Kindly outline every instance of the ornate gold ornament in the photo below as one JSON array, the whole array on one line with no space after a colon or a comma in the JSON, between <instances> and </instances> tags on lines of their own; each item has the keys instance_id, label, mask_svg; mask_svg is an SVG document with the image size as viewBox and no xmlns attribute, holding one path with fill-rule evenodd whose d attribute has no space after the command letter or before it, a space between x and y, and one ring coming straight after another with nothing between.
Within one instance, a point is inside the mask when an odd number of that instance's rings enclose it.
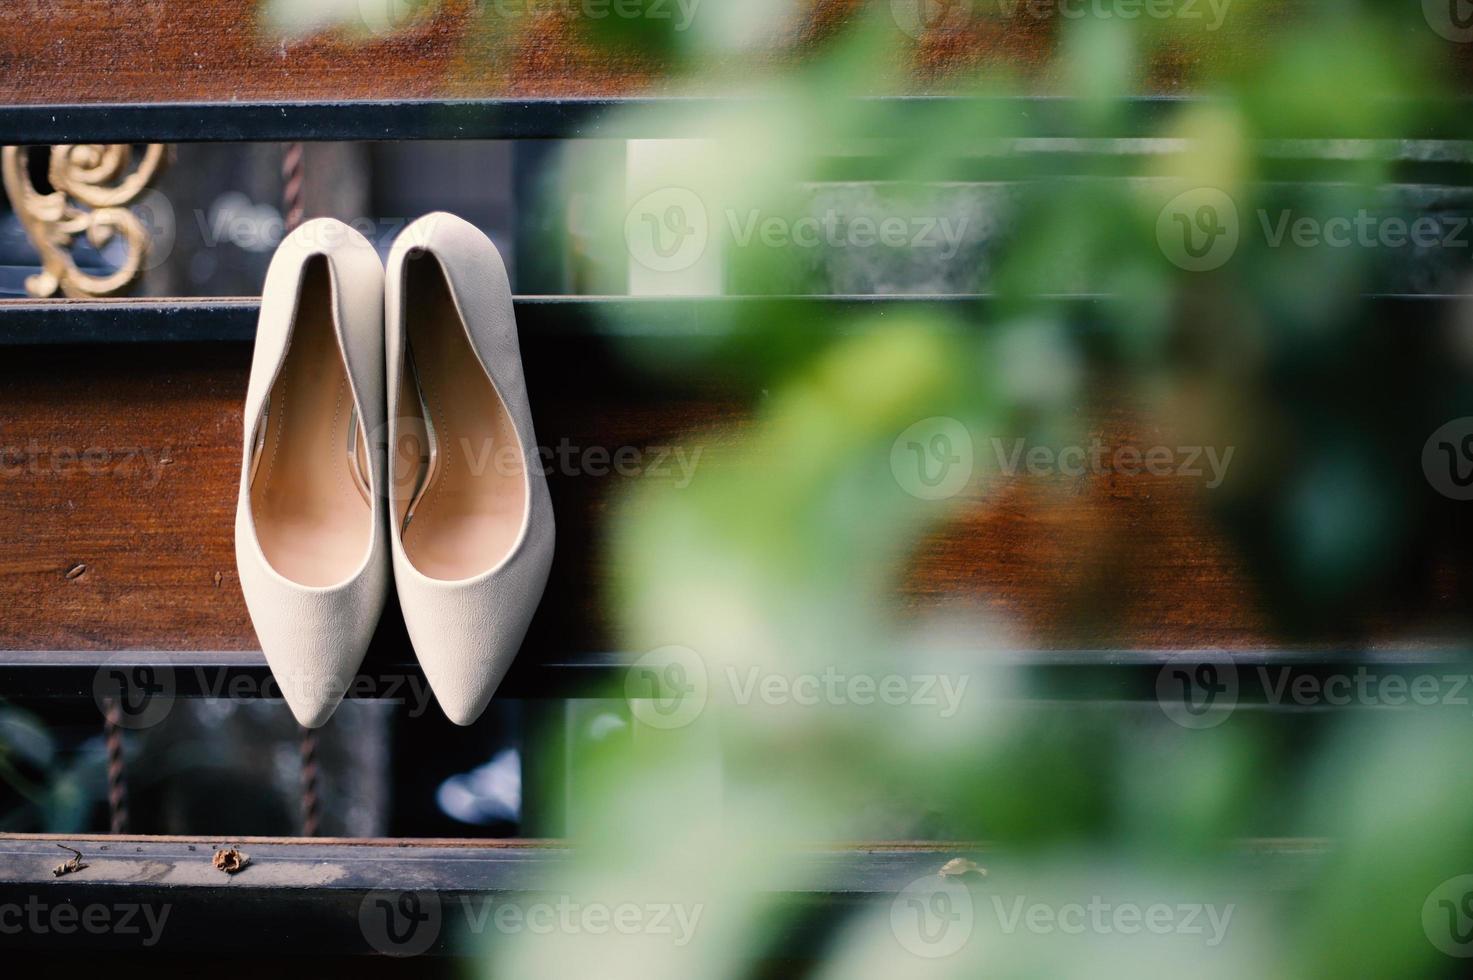
<instances>
[{"instance_id":1,"label":"ornate gold ornament","mask_svg":"<svg viewBox=\"0 0 1473 980\"><path fill-rule=\"evenodd\" d=\"M42 258L42 272L25 280L27 292L40 299L60 293L76 299L114 295L132 283L142 268L150 246L149 231L128 207L149 185L166 161L166 144L149 144L135 169L131 144L81 144L50 147L48 178L54 191L43 195L30 181L27 147L6 146L0 154L0 170L7 195L29 239ZM101 277L81 272L69 252L77 236L83 234L94 247L104 247L115 235L123 236L125 261L113 272Z\"/></svg>"}]
</instances>

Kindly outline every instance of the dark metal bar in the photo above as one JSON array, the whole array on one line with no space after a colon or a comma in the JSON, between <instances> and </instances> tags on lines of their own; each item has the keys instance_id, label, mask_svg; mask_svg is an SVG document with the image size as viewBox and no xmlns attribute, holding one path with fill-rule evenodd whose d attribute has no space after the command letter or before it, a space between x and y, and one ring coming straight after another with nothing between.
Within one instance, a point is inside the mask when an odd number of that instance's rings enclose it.
<instances>
[{"instance_id":1,"label":"dark metal bar","mask_svg":"<svg viewBox=\"0 0 1473 980\"><path fill-rule=\"evenodd\" d=\"M778 98L639 97L629 98L429 100L27 105L0 106L0 144L178 142L622 138L662 138L712 135L735 114L777 112L786 104ZM1193 96L1142 96L1115 101L1116 112L1103 116L1074 99L1064 97L876 96L823 105L826 117L849 115L856 121L851 135L891 136L917 132L928 111L973 110L980 135L992 137L1124 137L1161 135L1161 123L1183 105L1211 104L1215 99ZM1391 113L1369 113L1351 127L1327 114L1307 130L1261 135L1302 139L1466 139L1472 131L1466 123L1467 99L1399 101ZM787 103L802 112L802 103Z\"/></svg>"},{"instance_id":2,"label":"dark metal bar","mask_svg":"<svg viewBox=\"0 0 1473 980\"><path fill-rule=\"evenodd\" d=\"M57 841L81 849L91 867L60 884L126 887L138 882L127 870L132 862L152 862L179 867L209 863L214 849L234 845L250 856L250 866L236 877L159 873L153 875L162 889L181 894L216 883L247 891L278 890L369 891L397 881L411 880L424 891L479 893L536 892L551 887L572 853L561 841L408 840L362 841L287 839L67 838L50 835L0 836L0 887L22 883L41 885L57 881L49 870L57 864ZM922 874L937 872L945 862L960 854L980 859L984 848L978 845L897 842L840 845L799 855L803 873L786 876L785 890L818 894L888 894L899 890ZM303 881L300 868L321 863L331 864L333 873L319 875L316 882Z\"/></svg>"},{"instance_id":3,"label":"dark metal bar","mask_svg":"<svg viewBox=\"0 0 1473 980\"><path fill-rule=\"evenodd\" d=\"M130 342L169 343L201 340L246 341L253 339L259 310L259 300L226 298L203 300L0 300L0 346Z\"/></svg>"},{"instance_id":4,"label":"dark metal bar","mask_svg":"<svg viewBox=\"0 0 1473 980\"><path fill-rule=\"evenodd\" d=\"M861 296L662 298L554 296L521 296L516 298L517 319L524 335L566 337L593 333L665 335L699 333L719 317L802 313L812 317L919 308L961 311L989 302L980 296L910 297ZM0 300L0 346L88 343L165 343L195 341L247 342L253 339L260 301L247 298L220 299L71 301L59 300ZM1099 300L1082 296L1074 301L1088 306Z\"/></svg>"},{"instance_id":5,"label":"dark metal bar","mask_svg":"<svg viewBox=\"0 0 1473 980\"><path fill-rule=\"evenodd\" d=\"M942 668L932 662L929 669L986 680L988 672L1003 671L1017 673L1020 682L1008 686L1009 693L1023 699L1146 702L1158 700L1162 673L1210 664L1235 675L1235 704L1295 707L1282 698L1298 679L1366 676L1369 680L1468 677L1467 696L1473 700L1473 650L1276 651L1076 650L1060 651L979 652ZM157 697L166 698L280 698L280 692L260 651L135 651L108 653L61 651L0 651L0 691L15 698ZM588 653L539 658L535 651L525 651L506 678L498 694L511 698L622 697L627 673L638 656L616 653ZM349 698L392 700L423 707L428 695L422 672L408 650L375 649L346 693ZM1315 708L1337 705L1317 702Z\"/></svg>"},{"instance_id":6,"label":"dark metal bar","mask_svg":"<svg viewBox=\"0 0 1473 980\"><path fill-rule=\"evenodd\" d=\"M520 920L490 913L609 900L606 894L582 894L566 873L575 852L557 841L355 841L182 838L66 838L51 836L0 837L0 903L18 906L23 914L48 916L56 906L132 908L131 929L74 929L67 936L67 950L218 953L223 934L246 956L265 942L273 955L309 952L314 954L475 955ZM824 929L810 914L889 902L909 885L934 879L946 863L960 856L987 868L988 878L953 879L979 894L1002 889L1018 864L1011 854L984 844L936 842L880 842L813 848L786 856L780 881L751 888L782 912L775 954L810 951ZM1277 895L1301 891L1312 882L1331 845L1321 839L1250 839L1227 845L1214 857L1249 885L1235 887L1234 894ZM0 949L55 949L56 936L49 931L31 932L0 936ZM210 866L215 849L236 846L251 858L244 871L229 877ZM88 868L59 879L49 871L65 856L58 843L81 850ZM640 902L691 902L690 896L643 894Z\"/></svg>"},{"instance_id":7,"label":"dark metal bar","mask_svg":"<svg viewBox=\"0 0 1473 980\"><path fill-rule=\"evenodd\" d=\"M0 145L64 143L366 141L490 139L653 138L713 135L734 114L780 110L785 103L779 99L667 98L522 99L22 105L0 106ZM988 124L987 136L1078 136L1086 118L1075 100L1054 97L984 98L938 96L861 97L848 101L862 128L855 135L894 136L898 122L915 122L917 112L972 107ZM1093 136L1155 135L1160 121L1185 102L1203 101L1163 95L1125 100L1116 131L1087 133ZM825 113L840 113L846 107L825 105Z\"/></svg>"},{"instance_id":8,"label":"dark metal bar","mask_svg":"<svg viewBox=\"0 0 1473 980\"><path fill-rule=\"evenodd\" d=\"M926 312L967 319L985 316L997 301L988 295L943 296L802 296L678 298L611 296L520 296L515 299L518 322L524 337L563 339L582 336L674 338L710 332L731 318L789 316L817 328L861 314L883 316L891 313ZM0 300L0 346L115 343L246 342L253 340L260 301L247 298L145 299L93 301L51 300ZM1473 296L1429 295L1365 296L1382 314L1414 317L1416 323L1443 317ZM1092 312L1106 308L1109 298L1095 295L1040 297L1067 306L1085 322Z\"/></svg>"},{"instance_id":9,"label":"dark metal bar","mask_svg":"<svg viewBox=\"0 0 1473 980\"><path fill-rule=\"evenodd\" d=\"M129 651L121 652L27 651L0 651L0 691L13 698L52 698L120 697L137 705L147 698L280 698L280 693L262 652L254 651ZM612 655L588 654L541 659L527 655L514 665L499 691L507 697L525 698L603 695L622 689L626 659ZM373 650L346 693L348 697L400 701L417 706L428 694L423 672L407 648L397 655L381 650Z\"/></svg>"}]
</instances>

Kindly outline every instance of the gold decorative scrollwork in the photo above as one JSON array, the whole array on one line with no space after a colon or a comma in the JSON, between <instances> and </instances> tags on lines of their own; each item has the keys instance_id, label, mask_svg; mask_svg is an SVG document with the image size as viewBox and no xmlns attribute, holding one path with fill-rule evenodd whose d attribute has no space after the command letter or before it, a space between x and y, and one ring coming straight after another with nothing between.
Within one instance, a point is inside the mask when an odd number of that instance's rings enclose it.
<instances>
[{"instance_id":1,"label":"gold decorative scrollwork","mask_svg":"<svg viewBox=\"0 0 1473 980\"><path fill-rule=\"evenodd\" d=\"M31 182L26 147L6 146L0 153L0 170L7 195L29 239L42 258L42 272L25 280L28 294L43 298L60 293L76 299L114 295L129 286L140 273L150 246L149 231L128 207L149 185L166 161L166 145L149 144L135 168L133 147L126 144L82 144L50 147L48 176L53 192L41 194ZM119 234L124 243L124 261L109 275L96 276L81 271L69 251L77 236L84 234L93 246L101 248Z\"/></svg>"}]
</instances>

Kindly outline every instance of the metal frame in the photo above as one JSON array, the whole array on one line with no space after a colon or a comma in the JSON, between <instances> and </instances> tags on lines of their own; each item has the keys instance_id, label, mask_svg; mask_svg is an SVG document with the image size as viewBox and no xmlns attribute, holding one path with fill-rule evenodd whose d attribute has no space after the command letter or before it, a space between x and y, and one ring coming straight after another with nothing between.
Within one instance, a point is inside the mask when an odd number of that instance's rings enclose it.
<instances>
[{"instance_id":1,"label":"metal frame","mask_svg":"<svg viewBox=\"0 0 1473 980\"><path fill-rule=\"evenodd\" d=\"M525 341L543 338L564 339L591 335L669 340L706 335L719 318L737 316L750 321L790 314L817 331L833 321L847 327L855 314L883 315L902 312L932 312L953 317L982 319L997 300L992 295L877 296L859 295L662 297L600 296L515 296L516 317ZM249 298L194 299L33 300L0 298L0 346L253 341L260 300ZM1473 300L1473 295L1428 294L1424 295L1369 295L1365 298L1386 316L1415 314L1422 323L1452 314L1458 304ZM1091 315L1108 310L1109 296L1073 295L1045 297L1069 308L1078 329L1091 330Z\"/></svg>"},{"instance_id":2,"label":"metal frame","mask_svg":"<svg viewBox=\"0 0 1473 980\"><path fill-rule=\"evenodd\" d=\"M73 143L369 141L489 139L660 138L711 135L731 113L747 110L766 111L783 106L779 98L676 97L193 102L137 104L0 105L0 145ZM1055 96L984 97L968 96L869 96L849 99L869 135L893 135L897 123L923 124L925 111L971 105L992 123L991 136L1078 137L1084 112L1078 99ZM1467 122L1470 99L1410 100L1401 105L1419 124L1416 130L1370 128L1347 130L1333 118L1316 120L1320 128L1292 133L1294 139L1466 139L1473 135ZM1117 100L1126 109L1107 132L1091 131L1089 136L1160 136L1158 124L1184 105L1203 105L1218 101L1205 96L1153 95ZM826 103L826 113L843 109Z\"/></svg>"},{"instance_id":3,"label":"metal frame","mask_svg":"<svg viewBox=\"0 0 1473 980\"><path fill-rule=\"evenodd\" d=\"M672 298L613 296L516 296L515 305L519 328L526 338L582 336L603 333L627 337L633 329L644 335L671 338L704 334L715 317L740 313L743 317L798 313L817 325L825 319L854 313L926 308L955 313L980 308L991 300L980 296L807 296ZM0 300L0 346L94 343L252 342L260 303L254 298L184 299L133 299L88 301ZM1095 297L1081 297L1070 301L1086 306L1099 302Z\"/></svg>"},{"instance_id":4,"label":"metal frame","mask_svg":"<svg viewBox=\"0 0 1473 980\"><path fill-rule=\"evenodd\" d=\"M237 141L246 142L502 139L655 138L709 135L734 112L781 108L779 99L639 97L631 98L333 101L307 102L264 101L131 104L0 105L0 145L32 144ZM855 97L850 104L868 114L867 130L874 135L889 135L900 118L915 121L917 113L969 103L986 112L1002 130L1030 136L1076 136L1075 100L1053 97L981 98L950 96ZM1155 135L1156 124L1183 103L1204 101L1171 95L1126 99L1128 123L1114 136Z\"/></svg>"},{"instance_id":5,"label":"metal frame","mask_svg":"<svg viewBox=\"0 0 1473 980\"><path fill-rule=\"evenodd\" d=\"M57 906L146 906L168 917L155 945L141 951L141 934L77 929L66 937L67 950L218 953L236 937L271 937L271 954L351 954L387 951L374 919L407 903L423 920L428 936L408 930L416 947L401 952L472 955L496 939L494 927L473 935L466 912L525 903L577 902L580 896L558 880L573 852L559 841L371 841L193 838L0 836L0 904L33 904L48 911ZM954 857L977 861L989 873L951 879L983 894L1005 878L1010 859L984 843L898 842L820 846L791 855L781 890L764 893L784 913L775 943L760 955L780 957L810 953L841 920L834 913L874 903L885 906L907 885L934 877ZM1309 885L1329 846L1323 840L1305 839L1247 839L1225 848L1219 860L1241 871L1255 894L1291 894ZM237 846L251 861L238 875L229 876L211 867L214 850ZM22 934L5 939L7 949L55 950L55 936ZM59 845L78 848L89 867L61 879L50 870L69 856Z\"/></svg>"},{"instance_id":6,"label":"metal frame","mask_svg":"<svg viewBox=\"0 0 1473 980\"><path fill-rule=\"evenodd\" d=\"M552 886L570 851L551 842L243 840L161 838L0 836L0 903L37 899L55 905L168 903L174 913L162 950L234 954L240 938L271 937L270 953L372 952L360 916L375 892L433 894L437 900L532 893ZM652 138L708 135L735 112L773 108L772 102L713 99L492 100L452 101L0 106L0 145L163 142L466 139ZM1473 655L1466 651L1358 652L1058 651L977 655L961 665L964 670L1013 669L1024 675L1017 696L1044 700L1153 701L1163 669L1174 662L1231 658L1239 666L1240 702L1265 701L1264 670L1321 676L1364 668L1401 676L1448 670L1473 673ZM0 346L251 341L259 306L250 299L172 300L0 302ZM517 300L518 321L527 335L574 338L629 329L650 337L696 333L715 316L799 304L817 330L828 315L931 307L962 317L986 307L988 297L789 297L692 300L523 296ZM101 669L171 671L175 697L206 696L234 678L245 678L245 691L269 692L269 671L259 651L0 652L0 690L13 697L95 698ZM1007 859L980 846L927 843L835 847L794 856L790 900L823 908L881 900L960 855L1006 867ZM520 659L502 689L507 696L560 698L621 691L630 658L612 652ZM970 100L997 122L993 135L1073 138L1079 108L1065 98ZM1308 840L1248 842L1223 858L1248 864L1265 890L1296 889L1307 879L1327 845ZM923 127L927 113L951 111L956 98L856 99L867 135L890 135L898 124ZM1157 97L1130 100L1107 137L1157 136L1168 117L1199 98ZM372 653L354 696L393 696L386 685L420 673L405 649L390 638ZM113 932L5 937L6 950L138 950L134 937ZM1468 139L1465 106L1421 107L1420 139ZM1374 297L1374 301L1416 309L1422 322L1451 312L1456 296L1399 297ZM230 877L210 866L213 850L238 845L251 856L251 867ZM1294 133L1299 139L1404 137L1404 133L1338 132L1327 118L1324 132ZM83 850L88 868L59 878L52 872L67 856L60 843ZM824 920L797 914L786 928L811 939ZM430 952L462 952L465 938L447 929ZM1059 298L1087 313L1101 297Z\"/></svg>"},{"instance_id":7,"label":"metal frame","mask_svg":"<svg viewBox=\"0 0 1473 980\"><path fill-rule=\"evenodd\" d=\"M1012 699L1154 703L1159 700L1158 683L1168 667L1190 668L1200 664L1232 665L1236 674L1237 706L1274 705L1276 696L1306 677L1321 682L1362 672L1377 679L1473 674L1473 650L1332 650L1306 651L1108 650L984 651L958 658L947 667L957 674L978 675L1004 670L1021 678L1007 689ZM101 673L120 672L123 685L164 685L164 696L178 698L242 697L272 699L277 693L261 651L137 651L0 651L0 689L17 698L84 698L96 696ZM517 660L499 690L500 696L527 699L623 697L625 680L639 655L613 652L561 654L539 659L533 649ZM346 693L349 698L399 700L424 676L407 647L373 650ZM1294 711L1293 704L1275 706Z\"/></svg>"}]
</instances>

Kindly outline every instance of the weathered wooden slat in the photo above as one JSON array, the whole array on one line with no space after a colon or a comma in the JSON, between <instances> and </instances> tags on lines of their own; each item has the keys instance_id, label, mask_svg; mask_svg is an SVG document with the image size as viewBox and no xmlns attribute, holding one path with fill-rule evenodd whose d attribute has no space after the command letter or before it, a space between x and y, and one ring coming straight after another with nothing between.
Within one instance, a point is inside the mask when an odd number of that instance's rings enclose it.
<instances>
[{"instance_id":1,"label":"weathered wooden slat","mask_svg":"<svg viewBox=\"0 0 1473 980\"><path fill-rule=\"evenodd\" d=\"M138 928L75 929L68 937L68 952L216 953L223 932L244 950L267 943L273 955L307 952L317 955L474 955L495 940L497 932L516 932L518 920L504 913L533 913L534 907L608 902L608 895L582 894L562 873L575 854L560 841L379 841L26 836L0 838L0 901L18 904L23 914L49 917L56 906L113 910L126 903ZM979 896L1006 886L991 884L1016 864L1007 853L986 844L938 842L876 842L819 846L786 857L781 881L755 885L754 899L785 915L774 922L765 956L811 955L812 943L825 935L824 913L891 901L907 886L932 878L948 862L960 856L988 868L988 878L970 877L966 886ZM1234 887L1234 900L1276 900L1309 886L1331 847L1321 839L1252 839L1226 846L1219 858L1224 874L1243 884ZM24 928L0 938L0 947L14 951L54 947L50 928L32 933ZM250 866L231 878L210 866L215 849L235 846L250 856ZM89 867L58 880L50 870L69 855L58 844L80 849ZM639 895L640 903L696 901L698 896L661 896L657 892Z\"/></svg>"},{"instance_id":2,"label":"weathered wooden slat","mask_svg":"<svg viewBox=\"0 0 1473 980\"><path fill-rule=\"evenodd\" d=\"M1001 18L981 4L955 4L950 14L924 26L906 5L855 0L807 0L784 7L759 7L761 19L739 31L714 5L659 4L446 1L434 4L360 3L317 5L221 0L160 4L57 4L39 0L15 0L0 11L0 103L50 103L59 91L78 101L148 102L192 100L552 97L558 98L726 91L734 84L761 85L862 30L884 43L873 45L864 84L890 91L938 90L982 70L1003 68L1042 87L1055 80L1053 58L1066 22L1057 10L1021 5L1014 16ZM1250 54L1290 17L1274 14L1231 16L1215 29L1170 33L1143 54L1145 83L1151 91L1180 91L1199 72ZM329 10L339 15L335 25L309 20ZM615 12L649 8L636 18Z\"/></svg>"},{"instance_id":3,"label":"weathered wooden slat","mask_svg":"<svg viewBox=\"0 0 1473 980\"><path fill-rule=\"evenodd\" d=\"M13 529L0 540L0 649L107 650L123 649L230 650L256 647L237 582L233 550L233 519L240 461L240 411L250 356L247 344L173 346L13 348L0 366L0 388L6 392L5 475L0 480L0 525ZM1090 575L1079 544L1106 532L1152 520L1163 538L1151 564L1114 581L1134 610L1123 629L1130 646L1268 645L1249 598L1250 588L1186 485L1154 479L1121 492L1098 484L1079 496L1017 480L995 503L976 501L919 553L906 592L922 608L980 593L1028 627L1045 628L1073 582ZM647 460L673 446L717 460L752 420L753 405L718 376L691 380L681 388L638 380L604 338L541 336L527 330L524 351L540 439L549 449L634 448ZM546 597L527 642L529 651L561 654L622 648L604 615L614 574L604 550L610 507L639 478L555 471L549 477L559 523L558 552ZM1125 412L1111 420L1116 429L1141 424Z\"/></svg>"},{"instance_id":4,"label":"weathered wooden slat","mask_svg":"<svg viewBox=\"0 0 1473 980\"><path fill-rule=\"evenodd\" d=\"M0 388L5 389L4 473L0 475L0 513L13 529L0 544L0 593L9 610L0 627L0 647L22 649L249 649L255 645L238 586L233 551L233 518L239 476L241 409L251 351L246 344L13 348L0 367ZM722 436L699 434L743 416L739 401L719 384L657 400L653 384L631 393L622 364L597 337L528 338L529 375L538 400L539 435L550 453L603 448L635 447L649 470L666 447L699 444L717 453ZM603 513L627 478L600 468L597 475L557 475L552 480L561 551L531 645L560 652L599 649L602 591L589 578L605 579L600 560ZM660 478L674 479L673 465L667 458Z\"/></svg>"},{"instance_id":5,"label":"weathered wooden slat","mask_svg":"<svg viewBox=\"0 0 1473 980\"><path fill-rule=\"evenodd\" d=\"M125 902L137 928L76 928L67 937L68 952L218 953L222 933L244 952L266 944L273 953L435 955L472 954L518 926L515 918L486 913L556 912L557 903L574 906L610 900L606 894L583 894L564 873L575 853L562 841L301 840L116 837L0 836L0 903L18 905L22 915L41 915L48 927L56 906L114 911ZM889 902L910 884L934 878L945 863L960 856L988 868L988 878L969 877L967 886L981 896L998 889L1017 862L1001 848L979 843L923 842L872 842L815 847L786 857L780 881L753 884L756 899L789 913L774 922L773 946L762 955L811 955L812 943L823 936L821 912ZM1307 839L1249 839L1226 846L1217 861L1232 880L1235 900L1278 899L1308 886L1331 848L1326 840ZM52 929L28 930L23 926L0 937L0 948L12 951L55 947ZM250 865L230 877L211 866L214 851L235 846L250 856ZM50 870L70 857L61 844L81 850L88 868L58 879ZM699 895L638 895L639 903L698 901Z\"/></svg>"},{"instance_id":6,"label":"weathered wooden slat","mask_svg":"<svg viewBox=\"0 0 1473 980\"><path fill-rule=\"evenodd\" d=\"M868 61L856 84L875 94L918 94L966 88L979 74L1005 75L1034 93L1059 91L1068 68L1061 46L1080 18L1060 4L932 4L823 0L754 8L755 22L743 25L717 4L675 4L543 3L536 0L485 2L300 4L218 0L140 5L15 0L0 7L0 104L46 104L58 101L128 103L444 99L605 98L638 95L711 95L771 88L771 83L857 35L866 34ZM1179 4L1181 16L1142 31L1135 73L1142 93L1179 93L1202 89L1216 77L1244 77L1272 57L1287 34L1313 35L1316 4L1295 0L1267 7L1229 5L1220 20L1204 5ZM1386 32L1426 58L1443 57L1463 79L1471 62L1468 47L1443 38L1415 4ZM339 15L332 24L312 19L330 11Z\"/></svg>"},{"instance_id":7,"label":"weathered wooden slat","mask_svg":"<svg viewBox=\"0 0 1473 980\"><path fill-rule=\"evenodd\" d=\"M6 411L0 434L0 528L0 650L115 651L248 651L257 649L236 578L232 538L240 454L241 408L250 355L247 343L11 346L0 364ZM1187 480L1148 476L1064 482L1021 474L993 479L986 494L964 497L950 519L925 537L910 560L896 599L915 616L941 609L969 609L1006 628L1018 649L1277 649L1281 646L1240 555L1210 514L1201 487ZM721 372L652 375L630 360L618 327L580 325L577 303L551 303L522 321L524 355L540 441L551 451L610 453L629 446L650 466L665 451L663 479L675 479L668 450L703 451L703 467L734 451L760 414L760 395ZM559 523L558 552L549 586L522 657L529 662L628 649L607 616L615 576L605 545L611 514L623 494L651 475L555 466L549 479ZM1429 622L1457 620L1460 589L1442 584L1436 594L1406 597L1343 622L1343 633L1310 637L1318 645L1395 645ZM1166 430L1120 386L1107 385L1080 421L1109 444L1153 445ZM1419 301L1397 308L1407 338L1442 306ZM652 345L670 345L657 303L649 306ZM1080 622L1059 613L1078 606L1082 595L1103 618ZM815 316L812 330L836 329L849 320ZM394 626L387 621L382 646L394 649ZM240 306L227 314L246 324Z\"/></svg>"},{"instance_id":8,"label":"weathered wooden slat","mask_svg":"<svg viewBox=\"0 0 1473 980\"><path fill-rule=\"evenodd\" d=\"M217 950L222 930L245 946L268 941L274 953L436 955L468 954L515 924L478 914L497 908L537 915L563 905L605 902L609 897L569 889L566 870L574 853L558 841L373 841L258 839L110 838L0 837L0 903L48 913L58 903L112 907L125 902L136 911L139 930L79 930L71 949L166 952ZM781 883L772 885L771 898L800 910L884 900L958 855L984 856L978 846L943 843L878 843L835 847L794 855ZM43 948L55 937L23 926L0 937L0 950ZM214 851L236 846L251 859L245 870L231 877L211 866ZM58 880L50 870L69 856L60 843L81 850L88 867ZM649 895L641 903L691 901L690 897Z\"/></svg>"}]
</instances>

